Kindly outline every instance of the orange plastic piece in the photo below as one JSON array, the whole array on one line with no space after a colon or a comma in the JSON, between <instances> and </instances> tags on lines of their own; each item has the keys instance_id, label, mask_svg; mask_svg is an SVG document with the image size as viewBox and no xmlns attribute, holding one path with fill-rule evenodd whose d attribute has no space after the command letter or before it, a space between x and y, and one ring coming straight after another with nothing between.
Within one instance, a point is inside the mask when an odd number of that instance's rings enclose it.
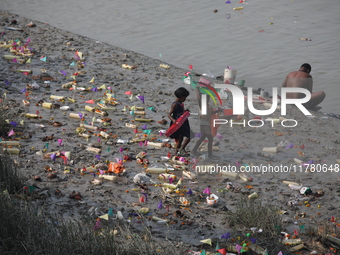
<instances>
[{"instance_id":1,"label":"orange plastic piece","mask_svg":"<svg viewBox=\"0 0 340 255\"><path fill-rule=\"evenodd\" d=\"M120 164L114 162L110 162L108 170L109 172L117 174L117 175L122 173L124 170L123 166Z\"/></svg>"}]
</instances>

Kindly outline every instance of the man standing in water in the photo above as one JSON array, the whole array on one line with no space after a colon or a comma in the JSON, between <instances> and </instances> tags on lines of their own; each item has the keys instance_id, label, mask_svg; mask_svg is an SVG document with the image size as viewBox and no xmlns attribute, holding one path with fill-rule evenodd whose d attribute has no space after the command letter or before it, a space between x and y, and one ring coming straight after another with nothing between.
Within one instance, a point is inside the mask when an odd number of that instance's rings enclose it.
<instances>
[{"instance_id":1,"label":"man standing in water","mask_svg":"<svg viewBox=\"0 0 340 255\"><path fill-rule=\"evenodd\" d=\"M304 88L310 91L311 95L311 99L306 103L303 105L308 109L312 109L314 108L323 101L325 97L325 93L322 91L312 93L313 85L313 80L311 75L310 74L311 70L311 66L307 63L306 63L302 65L301 66L299 70L300 71L295 71L288 74L284 81L282 85L282 87L293 87ZM305 94L297 93L287 93L287 98L292 99L299 98L303 98Z\"/></svg>"}]
</instances>

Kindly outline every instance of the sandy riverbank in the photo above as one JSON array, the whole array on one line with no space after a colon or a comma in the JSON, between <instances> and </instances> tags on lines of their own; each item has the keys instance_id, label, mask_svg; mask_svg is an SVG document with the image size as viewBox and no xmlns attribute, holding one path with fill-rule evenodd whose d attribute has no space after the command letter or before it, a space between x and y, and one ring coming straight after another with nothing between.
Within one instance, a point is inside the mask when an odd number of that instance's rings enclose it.
<instances>
[{"instance_id":1,"label":"sandy riverbank","mask_svg":"<svg viewBox=\"0 0 340 255\"><path fill-rule=\"evenodd\" d=\"M182 241L192 246L199 246L202 239L217 238L230 231L227 224L223 224L225 215L224 206L232 212L237 201L256 191L264 203L277 205L286 212L283 231L292 233L294 228L311 222L316 223L339 215L339 165L335 165L339 157L338 130L339 120L326 116L320 112L312 112L314 117L308 118L295 109L291 109L286 117L297 120L299 126L287 129L278 124L256 128L237 126L231 128L226 125L219 127L220 138L215 138L217 160L209 161L197 157L197 165L231 166L237 169L244 165L276 167L289 171L270 173L247 173L252 182L232 178L219 174L199 173L196 180L184 179L179 193L165 194L161 187L151 185L143 190L132 181L136 174L145 172L145 167L136 163L134 159L139 152L145 151L150 167L164 167L164 162L158 162L174 150L167 147L157 148L146 146L144 141L125 144L117 143L119 139L145 138L150 142L160 142L167 137L159 135L159 131L167 129L168 125L163 125L158 122L166 118L176 88L185 86L192 92L185 105L194 113L198 111L194 90L182 82L183 74L188 71L172 66L168 69L160 67L161 62L139 54L54 28L46 24L33 21L37 26L28 27L29 20L1 11L1 27L19 28L23 31L6 30L1 41L19 40L22 45L29 41L28 46L34 52L30 63L22 64L1 58L2 69L0 74L1 94L6 93L6 104L10 105L13 111L18 113L16 122L25 121L23 134L14 134L11 139L19 138L21 144L19 156L13 156L20 170L27 178L27 185L36 185L41 189L36 191L45 193L47 198L42 202L47 208L67 217L75 217L85 211L94 211L99 216L106 213L111 207L115 212L122 211L125 219L131 218L135 224L140 224L131 216L137 207L149 207L149 216L165 217L173 224L161 225L151 221L155 236L176 241ZM98 178L99 170L90 171L91 167L101 163L104 170L106 162L124 158L129 155L133 160L124 162L125 173L114 182ZM109 93L110 86L117 103L114 110L107 110L108 125L99 121L103 116L85 110L85 106L97 107L84 101L105 99L104 93ZM291 181L311 188L313 192L323 190L324 196L298 197L299 192L291 189L281 181ZM79 136L76 131L80 124L91 124L109 133L108 138L101 137L99 129L84 132L89 138ZM221 197L219 203L213 208L206 205L206 196L202 193L209 185L211 192ZM42 107L39 100L70 107L66 112L58 108L50 109ZM126 106L144 107L146 115L132 116ZM78 87L88 88L87 91L63 89L62 85L76 80ZM199 132L198 117L194 115L189 119L194 132ZM184 197L191 202L188 211L180 207L179 197ZM262 153L263 147L276 147L281 143L277 153ZM77 102L50 99L51 95L69 97ZM58 152L71 152L66 166L62 157L58 156ZM217 191L225 188L228 181L232 182L235 189L222 193ZM304 162L315 163L315 171L309 166L298 164L294 157ZM81 200L68 198L73 191L80 192ZM23 113L37 113L42 118L26 118ZM137 122L134 117L151 118L154 122ZM186 215L182 218L172 216L177 209ZM81 114L83 120L69 117L70 113ZM126 123L139 126L137 135ZM91 184L95 176L102 181L102 185ZM173 171L177 178L174 183L182 177L182 171ZM32 75L15 71L20 69L32 70ZM159 184L158 174L152 174L151 180ZM87 146L98 148L100 152L86 151ZM9 49L0 48L1 55L9 55ZM26 91L30 106L24 106L22 100L26 98ZM47 153L56 154L56 159L42 156ZM140 196L146 198L147 193L147 201L139 204ZM281 117L278 111L269 117L276 118ZM192 168L193 158L189 159L188 169ZM194 145L197 137L188 146L189 151ZM288 202L293 200L298 202L292 206L288 206ZM42 181L34 181L33 176L40 176ZM122 65L131 65L133 69L122 68ZM37 90L33 88L34 81L40 86ZM144 104L136 95L144 96ZM77 51L82 53L82 59L78 59ZM55 178L47 178L52 173L56 173ZM161 200L164 207L157 208ZM186 194L191 188L193 195ZM309 217L301 218L303 212ZM9 24L15 19L18 24ZM306 207L305 201L309 201L310 206ZM129 90L134 96L126 95ZM105 89L99 89L105 83ZM60 127L52 123L61 123ZM46 165L52 171L46 171ZM309 250L317 249L309 246Z\"/></svg>"}]
</instances>

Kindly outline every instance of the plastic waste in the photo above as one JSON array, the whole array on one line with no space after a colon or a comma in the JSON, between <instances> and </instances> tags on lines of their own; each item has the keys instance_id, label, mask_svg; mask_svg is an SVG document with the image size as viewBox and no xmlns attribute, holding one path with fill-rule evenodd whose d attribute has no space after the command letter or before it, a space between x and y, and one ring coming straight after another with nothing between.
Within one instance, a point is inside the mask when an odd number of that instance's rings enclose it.
<instances>
[{"instance_id":1,"label":"plastic waste","mask_svg":"<svg viewBox=\"0 0 340 255\"><path fill-rule=\"evenodd\" d=\"M177 178L177 176L173 174L159 174L158 179L165 181L169 180L170 178L174 180L178 179Z\"/></svg>"},{"instance_id":2,"label":"plastic waste","mask_svg":"<svg viewBox=\"0 0 340 255\"><path fill-rule=\"evenodd\" d=\"M60 86L63 88L68 88L72 87L75 83L73 81L71 82L66 83Z\"/></svg>"},{"instance_id":3,"label":"plastic waste","mask_svg":"<svg viewBox=\"0 0 340 255\"><path fill-rule=\"evenodd\" d=\"M263 147L262 151L265 152L269 152L276 153L277 151L277 147Z\"/></svg>"},{"instance_id":4,"label":"plastic waste","mask_svg":"<svg viewBox=\"0 0 340 255\"><path fill-rule=\"evenodd\" d=\"M67 106L62 106L61 108L60 106L60 110L65 111L66 111L71 107ZM79 115L78 116L79 118Z\"/></svg>"},{"instance_id":5,"label":"plastic waste","mask_svg":"<svg viewBox=\"0 0 340 255\"><path fill-rule=\"evenodd\" d=\"M340 239L337 238L333 236L329 235L328 234L326 238L328 239L328 240L337 244L340 245Z\"/></svg>"},{"instance_id":6,"label":"plastic waste","mask_svg":"<svg viewBox=\"0 0 340 255\"><path fill-rule=\"evenodd\" d=\"M3 145L17 146L21 144L20 143L19 141L1 141L0 144Z\"/></svg>"},{"instance_id":7,"label":"plastic waste","mask_svg":"<svg viewBox=\"0 0 340 255\"><path fill-rule=\"evenodd\" d=\"M43 104L42 102L42 107L49 109L52 109L52 103L44 102Z\"/></svg>"},{"instance_id":8,"label":"plastic waste","mask_svg":"<svg viewBox=\"0 0 340 255\"><path fill-rule=\"evenodd\" d=\"M292 252L297 251L305 247L304 244L301 244L297 245L291 248L290 251Z\"/></svg>"},{"instance_id":9,"label":"plastic waste","mask_svg":"<svg viewBox=\"0 0 340 255\"><path fill-rule=\"evenodd\" d=\"M133 119L136 121L143 122L152 122L153 120L154 119L150 119L138 118Z\"/></svg>"},{"instance_id":10,"label":"plastic waste","mask_svg":"<svg viewBox=\"0 0 340 255\"><path fill-rule=\"evenodd\" d=\"M299 183L288 181L283 181L282 183L286 184L290 185L288 184L295 185L301 185Z\"/></svg>"},{"instance_id":11,"label":"plastic waste","mask_svg":"<svg viewBox=\"0 0 340 255\"><path fill-rule=\"evenodd\" d=\"M62 100L66 99L62 96L52 95L51 94L50 99L58 100Z\"/></svg>"},{"instance_id":12,"label":"plastic waste","mask_svg":"<svg viewBox=\"0 0 340 255\"><path fill-rule=\"evenodd\" d=\"M147 146L150 147L148 146L152 147L161 148L165 145L163 143L155 142L148 142Z\"/></svg>"},{"instance_id":13,"label":"plastic waste","mask_svg":"<svg viewBox=\"0 0 340 255\"><path fill-rule=\"evenodd\" d=\"M35 118L39 118L40 116L38 114L26 113L25 115L26 117Z\"/></svg>"},{"instance_id":14,"label":"plastic waste","mask_svg":"<svg viewBox=\"0 0 340 255\"><path fill-rule=\"evenodd\" d=\"M19 154L20 153L20 149L12 148L4 148L3 151L5 151L10 154Z\"/></svg>"},{"instance_id":15,"label":"plastic waste","mask_svg":"<svg viewBox=\"0 0 340 255\"><path fill-rule=\"evenodd\" d=\"M124 217L121 211L117 211L117 219L124 219Z\"/></svg>"},{"instance_id":16,"label":"plastic waste","mask_svg":"<svg viewBox=\"0 0 340 255\"><path fill-rule=\"evenodd\" d=\"M81 119L81 118L78 113L70 113L69 116L70 118Z\"/></svg>"},{"instance_id":17,"label":"plastic waste","mask_svg":"<svg viewBox=\"0 0 340 255\"><path fill-rule=\"evenodd\" d=\"M301 244L302 242L302 240L298 238L299 239L291 239L283 240L282 243L286 245L292 245Z\"/></svg>"},{"instance_id":18,"label":"plastic waste","mask_svg":"<svg viewBox=\"0 0 340 255\"><path fill-rule=\"evenodd\" d=\"M170 67L169 65L164 64L160 64L160 67L167 69L171 68Z\"/></svg>"},{"instance_id":19,"label":"plastic waste","mask_svg":"<svg viewBox=\"0 0 340 255\"><path fill-rule=\"evenodd\" d=\"M189 206L190 204L190 202L184 197L180 197L179 199L180 203L184 206Z\"/></svg>"},{"instance_id":20,"label":"plastic waste","mask_svg":"<svg viewBox=\"0 0 340 255\"><path fill-rule=\"evenodd\" d=\"M144 173L140 173L136 174L133 178L133 182L137 184L139 183L144 184L145 182L145 184L149 183L154 184L156 183L148 176Z\"/></svg>"},{"instance_id":21,"label":"plastic waste","mask_svg":"<svg viewBox=\"0 0 340 255\"><path fill-rule=\"evenodd\" d=\"M182 172L184 177L188 178L189 179L196 179L197 177L197 173L189 171L183 170L183 172Z\"/></svg>"},{"instance_id":22,"label":"plastic waste","mask_svg":"<svg viewBox=\"0 0 340 255\"><path fill-rule=\"evenodd\" d=\"M97 130L98 128L99 127L84 124L80 124L80 127L93 130Z\"/></svg>"},{"instance_id":23,"label":"plastic waste","mask_svg":"<svg viewBox=\"0 0 340 255\"><path fill-rule=\"evenodd\" d=\"M137 128L137 125L132 124L128 123L125 123L125 127L135 129Z\"/></svg>"},{"instance_id":24,"label":"plastic waste","mask_svg":"<svg viewBox=\"0 0 340 255\"><path fill-rule=\"evenodd\" d=\"M99 175L99 178L104 178L102 179L113 181L117 180L118 177L113 175Z\"/></svg>"},{"instance_id":25,"label":"plastic waste","mask_svg":"<svg viewBox=\"0 0 340 255\"><path fill-rule=\"evenodd\" d=\"M279 148L286 148L289 143L288 141L282 141L276 146Z\"/></svg>"},{"instance_id":26,"label":"plastic waste","mask_svg":"<svg viewBox=\"0 0 340 255\"><path fill-rule=\"evenodd\" d=\"M219 197L214 194L211 194L207 197L206 198L207 204L209 205L213 205L218 203L219 199Z\"/></svg>"},{"instance_id":27,"label":"plastic waste","mask_svg":"<svg viewBox=\"0 0 340 255\"><path fill-rule=\"evenodd\" d=\"M297 158L294 158L294 162L296 162L298 164L302 164L303 162L303 161Z\"/></svg>"},{"instance_id":28,"label":"plastic waste","mask_svg":"<svg viewBox=\"0 0 340 255\"><path fill-rule=\"evenodd\" d=\"M308 195L312 194L312 190L308 187L302 187L300 190L300 194L304 195Z\"/></svg>"},{"instance_id":29,"label":"plastic waste","mask_svg":"<svg viewBox=\"0 0 340 255\"><path fill-rule=\"evenodd\" d=\"M92 152L98 154L100 154L101 150L102 149L91 147L88 146L86 149L87 151Z\"/></svg>"},{"instance_id":30,"label":"plastic waste","mask_svg":"<svg viewBox=\"0 0 340 255\"><path fill-rule=\"evenodd\" d=\"M303 185L298 185L288 184L289 187L293 190L301 190L302 186Z\"/></svg>"},{"instance_id":31,"label":"plastic waste","mask_svg":"<svg viewBox=\"0 0 340 255\"><path fill-rule=\"evenodd\" d=\"M107 133L103 131L101 131L100 134L101 136L107 139L108 139L110 135Z\"/></svg>"},{"instance_id":32,"label":"plastic waste","mask_svg":"<svg viewBox=\"0 0 340 255\"><path fill-rule=\"evenodd\" d=\"M95 111L95 108L87 105L86 104L85 109L86 111L93 112Z\"/></svg>"},{"instance_id":33,"label":"plastic waste","mask_svg":"<svg viewBox=\"0 0 340 255\"><path fill-rule=\"evenodd\" d=\"M201 74L204 76L214 79L215 77L210 71L206 71L208 72Z\"/></svg>"},{"instance_id":34,"label":"plastic waste","mask_svg":"<svg viewBox=\"0 0 340 255\"><path fill-rule=\"evenodd\" d=\"M251 194L247 197L250 199L254 199L258 198L258 193L255 192Z\"/></svg>"},{"instance_id":35,"label":"plastic waste","mask_svg":"<svg viewBox=\"0 0 340 255\"><path fill-rule=\"evenodd\" d=\"M123 64L122 67L123 68L131 70L137 68L137 66L130 65L126 64Z\"/></svg>"},{"instance_id":36,"label":"plastic waste","mask_svg":"<svg viewBox=\"0 0 340 255\"><path fill-rule=\"evenodd\" d=\"M129 143L129 140L119 139L118 139L116 143L119 144L125 144Z\"/></svg>"},{"instance_id":37,"label":"plastic waste","mask_svg":"<svg viewBox=\"0 0 340 255\"><path fill-rule=\"evenodd\" d=\"M165 224L169 221L165 219L164 219L154 216L152 216L152 220L156 221L158 224Z\"/></svg>"},{"instance_id":38,"label":"plastic waste","mask_svg":"<svg viewBox=\"0 0 340 255\"><path fill-rule=\"evenodd\" d=\"M168 173L168 170L166 168L162 168L152 167L151 168L147 168L145 171L150 174L155 174Z\"/></svg>"}]
</instances>

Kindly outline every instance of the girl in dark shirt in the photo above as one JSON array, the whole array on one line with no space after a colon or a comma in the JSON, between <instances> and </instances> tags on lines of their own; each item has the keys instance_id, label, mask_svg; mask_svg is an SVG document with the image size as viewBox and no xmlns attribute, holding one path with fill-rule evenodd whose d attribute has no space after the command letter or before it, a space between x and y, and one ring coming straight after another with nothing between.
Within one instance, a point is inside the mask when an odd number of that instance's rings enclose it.
<instances>
[{"instance_id":1,"label":"girl in dark shirt","mask_svg":"<svg viewBox=\"0 0 340 255\"><path fill-rule=\"evenodd\" d=\"M176 155L187 156L189 156L185 149L190 140L194 135L190 128L189 122L190 121L186 120L179 129L170 136L170 138L175 139L176 143L176 152L175 150ZM185 112L183 103L189 95L189 91L183 87L179 87L175 92L176 100L172 103L170 111L168 116L171 121L170 126L175 123L178 118Z\"/></svg>"}]
</instances>

